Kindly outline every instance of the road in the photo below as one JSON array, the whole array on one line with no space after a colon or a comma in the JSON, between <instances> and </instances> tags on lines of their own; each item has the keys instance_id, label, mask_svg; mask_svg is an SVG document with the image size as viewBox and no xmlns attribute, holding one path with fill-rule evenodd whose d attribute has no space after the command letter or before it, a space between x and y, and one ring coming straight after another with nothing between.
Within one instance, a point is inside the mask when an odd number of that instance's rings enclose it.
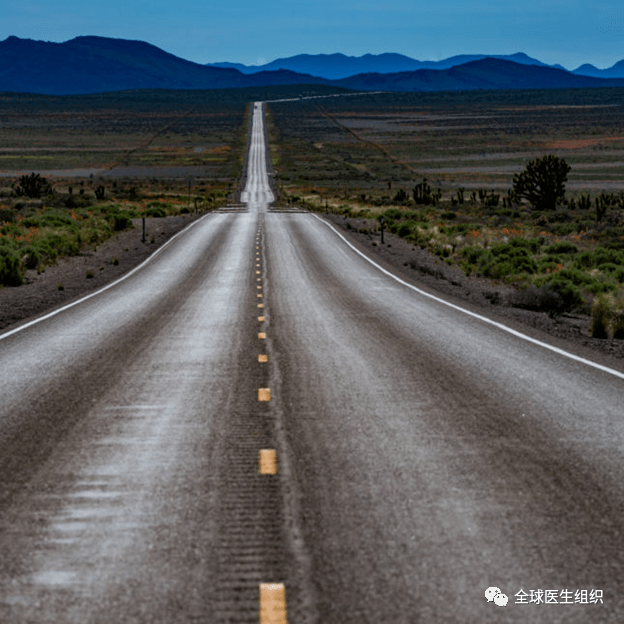
<instances>
[{"instance_id":1,"label":"road","mask_svg":"<svg viewBox=\"0 0 624 624\"><path fill-rule=\"evenodd\" d=\"M315 214L271 211L261 104L255 104L244 210L215 212L194 223L132 274L85 300L0 335L0 623L235 622L342 624L440 622L621 622L624 618L624 475L623 374L532 340L456 307L390 275ZM505 608L484 597L490 586L509 597Z\"/></svg>"}]
</instances>

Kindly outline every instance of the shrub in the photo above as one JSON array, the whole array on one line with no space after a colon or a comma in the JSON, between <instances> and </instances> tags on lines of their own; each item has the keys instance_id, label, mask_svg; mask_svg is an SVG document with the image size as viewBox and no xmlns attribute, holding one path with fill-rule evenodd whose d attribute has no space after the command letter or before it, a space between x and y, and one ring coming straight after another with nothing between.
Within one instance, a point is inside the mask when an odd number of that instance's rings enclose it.
<instances>
[{"instance_id":1,"label":"shrub","mask_svg":"<svg viewBox=\"0 0 624 624\"><path fill-rule=\"evenodd\" d=\"M78 229L78 224L74 221L70 215L63 211L59 210L47 211L38 219L39 223L39 227L64 228Z\"/></svg>"},{"instance_id":2,"label":"shrub","mask_svg":"<svg viewBox=\"0 0 624 624\"><path fill-rule=\"evenodd\" d=\"M387 209L383 214L385 220L399 220L406 214L400 210L395 208Z\"/></svg>"},{"instance_id":3,"label":"shrub","mask_svg":"<svg viewBox=\"0 0 624 624\"><path fill-rule=\"evenodd\" d=\"M114 231L120 231L125 230L132 227L132 222L130 214L126 211L121 211L113 215L113 227Z\"/></svg>"},{"instance_id":4,"label":"shrub","mask_svg":"<svg viewBox=\"0 0 624 624\"><path fill-rule=\"evenodd\" d=\"M487 253L485 249L479 246L466 246L461 250L461 254L468 264L472 265L476 265L482 257L483 255Z\"/></svg>"},{"instance_id":5,"label":"shrub","mask_svg":"<svg viewBox=\"0 0 624 624\"><path fill-rule=\"evenodd\" d=\"M25 253L24 260L24 264L26 269L36 269L39 264L41 260L41 256L37 248L31 245L24 249Z\"/></svg>"},{"instance_id":6,"label":"shrub","mask_svg":"<svg viewBox=\"0 0 624 624\"><path fill-rule=\"evenodd\" d=\"M40 174L36 174L33 172L30 176L26 175L21 176L18 183L15 187L15 191L18 196L26 196L30 198L39 198L52 192L52 188L45 178L41 177Z\"/></svg>"},{"instance_id":7,"label":"shrub","mask_svg":"<svg viewBox=\"0 0 624 624\"><path fill-rule=\"evenodd\" d=\"M554 317L565 310L565 302L561 295L556 290L547 284L540 287L532 285L525 289L515 292L509 297L509 301L512 306L541 312L547 312L549 316Z\"/></svg>"},{"instance_id":8,"label":"shrub","mask_svg":"<svg viewBox=\"0 0 624 624\"><path fill-rule=\"evenodd\" d=\"M624 339L624 298L621 294L618 299L616 299L614 308L612 312L612 324L613 338L618 339Z\"/></svg>"},{"instance_id":9,"label":"shrub","mask_svg":"<svg viewBox=\"0 0 624 624\"><path fill-rule=\"evenodd\" d=\"M583 302L583 298L580 289L572 282L559 275L557 275L545 284L545 288L549 289L560 297L560 301L558 313L568 312L580 306Z\"/></svg>"},{"instance_id":10,"label":"shrub","mask_svg":"<svg viewBox=\"0 0 624 624\"><path fill-rule=\"evenodd\" d=\"M167 216L165 210L161 207L152 207L148 209L144 212L144 216L149 217L163 217Z\"/></svg>"},{"instance_id":11,"label":"shrub","mask_svg":"<svg viewBox=\"0 0 624 624\"><path fill-rule=\"evenodd\" d=\"M396 234L401 237L406 237L412 233L412 228L409 223L403 223L398 228Z\"/></svg>"},{"instance_id":12,"label":"shrub","mask_svg":"<svg viewBox=\"0 0 624 624\"><path fill-rule=\"evenodd\" d=\"M395 195L393 199L394 202L404 202L408 200L409 196L405 190L401 189L399 189Z\"/></svg>"},{"instance_id":13,"label":"shrub","mask_svg":"<svg viewBox=\"0 0 624 624\"><path fill-rule=\"evenodd\" d=\"M561 241L553 244L547 247L544 251L551 254L576 254L578 251L578 247L574 244L570 242L565 241Z\"/></svg>"},{"instance_id":14,"label":"shrub","mask_svg":"<svg viewBox=\"0 0 624 624\"><path fill-rule=\"evenodd\" d=\"M34 216L30 216L25 218L20 221L20 226L24 228L36 227L40 227L40 222L38 217Z\"/></svg>"},{"instance_id":15,"label":"shrub","mask_svg":"<svg viewBox=\"0 0 624 624\"><path fill-rule=\"evenodd\" d=\"M548 228L556 236L566 236L576 231L578 226L574 223L555 223Z\"/></svg>"},{"instance_id":16,"label":"shrub","mask_svg":"<svg viewBox=\"0 0 624 624\"><path fill-rule=\"evenodd\" d=\"M0 244L0 285L7 286L20 286L23 282L23 275L22 264L18 254L14 249L7 245Z\"/></svg>"},{"instance_id":17,"label":"shrub","mask_svg":"<svg viewBox=\"0 0 624 624\"><path fill-rule=\"evenodd\" d=\"M515 196L527 199L535 210L555 210L557 204L564 199L567 176L571 168L564 160L552 155L548 155L533 160L528 163L524 171L514 175L512 191Z\"/></svg>"},{"instance_id":18,"label":"shrub","mask_svg":"<svg viewBox=\"0 0 624 624\"><path fill-rule=\"evenodd\" d=\"M590 335L595 338L604 339L608 338L608 332L611 303L607 295L599 295L593 302L591 314L592 317L590 329Z\"/></svg>"}]
</instances>

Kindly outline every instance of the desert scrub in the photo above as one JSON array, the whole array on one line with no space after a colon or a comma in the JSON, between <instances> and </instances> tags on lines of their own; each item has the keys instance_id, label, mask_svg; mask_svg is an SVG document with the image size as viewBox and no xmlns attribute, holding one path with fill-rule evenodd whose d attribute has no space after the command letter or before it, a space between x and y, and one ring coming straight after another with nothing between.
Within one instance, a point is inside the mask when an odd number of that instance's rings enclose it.
<instances>
[{"instance_id":1,"label":"desert scrub","mask_svg":"<svg viewBox=\"0 0 624 624\"><path fill-rule=\"evenodd\" d=\"M16 250L9 245L3 243L0 238L0 286L18 286L22 284L23 280L23 270L21 260Z\"/></svg>"},{"instance_id":2,"label":"desert scrub","mask_svg":"<svg viewBox=\"0 0 624 624\"><path fill-rule=\"evenodd\" d=\"M624 339L624 291L620 291L617 295L613 295L613 300L614 304L611 313L611 319L613 338L618 339Z\"/></svg>"},{"instance_id":3,"label":"desert scrub","mask_svg":"<svg viewBox=\"0 0 624 624\"><path fill-rule=\"evenodd\" d=\"M610 321L611 308L612 304L609 297L606 295L600 295L594 299L591 312L591 318L590 335L595 338L604 339L608 338L608 333Z\"/></svg>"},{"instance_id":4,"label":"desert scrub","mask_svg":"<svg viewBox=\"0 0 624 624\"><path fill-rule=\"evenodd\" d=\"M608 293L599 295L594 299L591 310L591 319L590 334L592 337L604 339L609 337L610 332L615 339L624 339L624 291L616 293Z\"/></svg>"}]
</instances>

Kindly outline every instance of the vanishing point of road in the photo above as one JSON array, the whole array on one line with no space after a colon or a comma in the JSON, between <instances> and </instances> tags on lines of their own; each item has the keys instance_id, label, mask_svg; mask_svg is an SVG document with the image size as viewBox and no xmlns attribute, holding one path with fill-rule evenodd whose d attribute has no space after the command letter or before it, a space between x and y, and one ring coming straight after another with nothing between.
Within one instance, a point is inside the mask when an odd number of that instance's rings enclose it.
<instances>
[{"instance_id":1,"label":"vanishing point of road","mask_svg":"<svg viewBox=\"0 0 624 624\"><path fill-rule=\"evenodd\" d=\"M371 624L522 622L624 622L624 374L526 336L432 295L395 276L313 213L272 209L262 103L255 103L243 206L208 213L166 244L143 265L97 293L0 334L0 622L8 624L164 623Z\"/></svg>"}]
</instances>

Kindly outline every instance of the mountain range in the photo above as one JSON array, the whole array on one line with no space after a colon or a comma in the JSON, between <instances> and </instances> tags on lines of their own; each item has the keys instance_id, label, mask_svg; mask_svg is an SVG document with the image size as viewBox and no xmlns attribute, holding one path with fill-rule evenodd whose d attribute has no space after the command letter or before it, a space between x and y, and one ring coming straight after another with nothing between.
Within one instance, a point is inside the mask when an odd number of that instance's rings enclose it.
<instances>
[{"instance_id":1,"label":"mountain range","mask_svg":"<svg viewBox=\"0 0 624 624\"><path fill-rule=\"evenodd\" d=\"M337 80L364 73L394 73L427 69L440 70L447 69L470 62L487 58L501 59L521 64L556 68L564 71L568 71L559 64L551 65L546 64L521 52L510 55L488 55L482 54L453 56L439 61L421 61L397 53L386 53L377 55L367 54L359 57L349 56L340 53L311 55L303 54L285 58L280 58L263 65L252 65L224 62L206 64L211 67L234 68L245 74L251 74L262 71L272 71L283 69L301 73L305 73L332 80ZM624 78L624 59L607 69L599 69L590 64L584 64L570 72L574 74L602 78Z\"/></svg>"},{"instance_id":2,"label":"mountain range","mask_svg":"<svg viewBox=\"0 0 624 624\"><path fill-rule=\"evenodd\" d=\"M433 91L487 89L522 89L624 86L624 60L608 69L602 70L584 64L585 71L599 75L583 75L577 70L570 72L558 66L549 66L522 53L507 56L463 55L441 61L421 62L399 54L366 55L362 57L348 57L342 54L326 55L299 55L254 68L225 63L204 65L182 59L146 42L90 36L82 36L63 43L53 43L12 37L0 42L0 91L56 95L106 92L146 88L177 89L216 89L300 84L321 84L358 90L403 91Z\"/></svg>"},{"instance_id":3,"label":"mountain range","mask_svg":"<svg viewBox=\"0 0 624 624\"><path fill-rule=\"evenodd\" d=\"M261 71L272 71L283 69L301 73L305 73L332 80L337 80L365 73L391 73L415 71L422 69L442 70L470 62L487 58L497 58L527 65L547 66L546 64L523 53L518 53L511 55L460 55L437 61L420 61L397 53L385 53L377 55L368 54L358 57L348 56L339 53L314 55L304 54L286 58L280 58L263 65L249 66L237 63L224 62L206 64L211 67L234 68L245 74L251 74ZM624 77L624 67L620 76L607 76L610 77ZM566 70L561 65L554 65L559 69Z\"/></svg>"}]
</instances>

